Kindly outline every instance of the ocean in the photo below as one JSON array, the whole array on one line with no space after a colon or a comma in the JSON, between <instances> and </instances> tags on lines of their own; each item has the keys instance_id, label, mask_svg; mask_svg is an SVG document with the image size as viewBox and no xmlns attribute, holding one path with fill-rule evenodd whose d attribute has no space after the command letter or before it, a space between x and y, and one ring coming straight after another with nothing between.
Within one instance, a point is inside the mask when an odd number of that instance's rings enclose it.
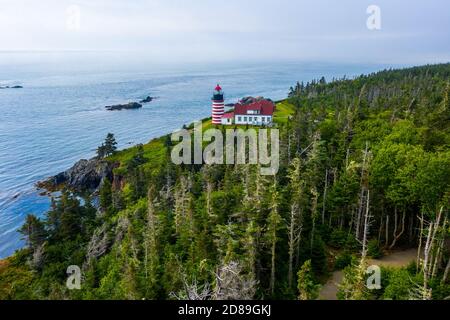
<instances>
[{"instance_id":1,"label":"ocean","mask_svg":"<svg viewBox=\"0 0 450 320\"><path fill-rule=\"evenodd\" d=\"M77 53L32 53L2 52L0 56L0 86L22 85L23 89L0 89L0 258L7 257L23 246L24 242L17 230L22 224L26 215L32 213L38 216L44 216L50 205L50 198L39 195L34 185L38 181L67 169L80 159L94 157L96 148L110 131L114 133L121 149L140 143L170 132L194 121L210 116L211 109L210 100L214 88L219 82L225 93L226 103L232 103L245 96L262 96L276 100L285 98L290 87L297 81L307 81L324 76L329 80L335 77L350 77L379 70L389 66L382 65L338 64L311 62L196 63L159 66L151 63L129 62L126 58L106 59L101 54ZM158 98L138 110L116 111L106 111L104 106L141 100L149 95Z\"/></svg>"}]
</instances>

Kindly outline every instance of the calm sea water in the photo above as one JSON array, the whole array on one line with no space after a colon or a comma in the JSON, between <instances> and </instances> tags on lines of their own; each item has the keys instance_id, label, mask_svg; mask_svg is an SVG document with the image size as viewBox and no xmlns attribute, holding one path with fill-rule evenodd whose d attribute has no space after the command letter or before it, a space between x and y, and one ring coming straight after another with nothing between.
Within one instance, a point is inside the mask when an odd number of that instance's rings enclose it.
<instances>
[{"instance_id":1,"label":"calm sea water","mask_svg":"<svg viewBox=\"0 0 450 320\"><path fill-rule=\"evenodd\" d=\"M119 65L105 61L100 57L90 57L85 61L82 55L74 59L35 53L26 54L4 53L0 55L0 85L23 85L24 89L12 89L0 90L0 258L8 256L23 245L18 229L29 212L42 217L49 208L49 198L37 194L34 184L38 181L67 169L77 160L94 156L96 149L108 132L114 132L121 148L148 141L153 138L169 132L193 121L210 115L210 97L216 84L220 83L225 91L227 102L233 102L244 96L250 95L257 96L261 95L275 100L285 98L289 87L299 80L308 80L324 76L328 78L355 75L375 71L383 67L372 65L339 65L316 63L274 63L190 65L161 68L135 64L127 69L127 63L122 60ZM109 112L104 109L105 105L136 101L148 95L159 97L139 110Z\"/></svg>"}]
</instances>

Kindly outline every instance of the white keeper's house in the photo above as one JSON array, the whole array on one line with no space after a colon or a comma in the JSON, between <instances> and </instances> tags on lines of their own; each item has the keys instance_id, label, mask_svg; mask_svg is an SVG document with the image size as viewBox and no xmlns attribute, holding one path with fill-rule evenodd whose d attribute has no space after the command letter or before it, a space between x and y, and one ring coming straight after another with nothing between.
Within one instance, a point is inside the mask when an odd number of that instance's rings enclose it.
<instances>
[{"instance_id":1,"label":"white keeper's house","mask_svg":"<svg viewBox=\"0 0 450 320\"><path fill-rule=\"evenodd\" d=\"M273 114L275 110L275 104L270 100L259 98L247 98L234 105L234 112L224 113L225 102L223 92L221 86L217 85L214 92L212 100L212 124L221 125L245 125L270 126L273 121Z\"/></svg>"}]
</instances>

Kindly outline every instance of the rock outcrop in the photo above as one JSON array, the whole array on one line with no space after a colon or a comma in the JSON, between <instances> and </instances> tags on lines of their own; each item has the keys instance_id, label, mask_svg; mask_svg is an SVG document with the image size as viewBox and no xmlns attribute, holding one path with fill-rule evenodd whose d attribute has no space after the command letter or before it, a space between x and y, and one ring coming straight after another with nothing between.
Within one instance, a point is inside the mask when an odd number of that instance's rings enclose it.
<instances>
[{"instance_id":1,"label":"rock outcrop","mask_svg":"<svg viewBox=\"0 0 450 320\"><path fill-rule=\"evenodd\" d=\"M146 98L140 101L140 103L149 103L153 101L154 99L153 97L149 96L146 97Z\"/></svg>"},{"instance_id":2,"label":"rock outcrop","mask_svg":"<svg viewBox=\"0 0 450 320\"><path fill-rule=\"evenodd\" d=\"M113 170L115 165L103 159L94 158L89 160L84 159L79 161L71 168L37 184L38 188L46 189L50 191L57 190L60 186L64 186L76 191L82 192L85 191L93 192L98 189L104 179L107 178L111 180L113 176Z\"/></svg>"},{"instance_id":3,"label":"rock outcrop","mask_svg":"<svg viewBox=\"0 0 450 320\"><path fill-rule=\"evenodd\" d=\"M249 96L241 99L240 102L243 105L247 105L255 102L264 100L271 101L272 101L271 99L267 99L261 96L255 97Z\"/></svg>"},{"instance_id":4,"label":"rock outcrop","mask_svg":"<svg viewBox=\"0 0 450 320\"><path fill-rule=\"evenodd\" d=\"M17 85L13 86L0 86L0 89L18 89L23 88L23 86Z\"/></svg>"},{"instance_id":5,"label":"rock outcrop","mask_svg":"<svg viewBox=\"0 0 450 320\"><path fill-rule=\"evenodd\" d=\"M110 111L126 110L133 109L137 109L142 108L142 104L135 102L131 102L127 104L121 104L109 106L106 106L105 108Z\"/></svg>"}]
</instances>

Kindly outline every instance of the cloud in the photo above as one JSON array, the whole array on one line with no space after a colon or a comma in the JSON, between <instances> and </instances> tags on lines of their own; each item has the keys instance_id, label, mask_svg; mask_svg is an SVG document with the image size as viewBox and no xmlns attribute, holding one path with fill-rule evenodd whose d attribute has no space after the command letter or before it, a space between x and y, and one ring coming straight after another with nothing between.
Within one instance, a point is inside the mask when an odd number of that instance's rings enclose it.
<instances>
[{"instance_id":1,"label":"cloud","mask_svg":"<svg viewBox=\"0 0 450 320\"><path fill-rule=\"evenodd\" d=\"M280 0L215 1L207 0L186 1L182 0L132 0L128 1L110 0L44 0L40 1L26 0L0 0L0 50L109 50L141 53L162 61L176 59L190 61L248 59L319 59L376 62L381 59L403 61L406 55L418 59L432 56L447 59L450 46L450 11L446 10L447 0L413 1L405 2L385 0L373 1L381 8L382 30L371 31L366 28L367 8L373 2L364 0L345 0L341 1L321 0L316 1ZM80 28L71 30L67 28L67 6L78 5L80 13Z\"/></svg>"}]
</instances>

